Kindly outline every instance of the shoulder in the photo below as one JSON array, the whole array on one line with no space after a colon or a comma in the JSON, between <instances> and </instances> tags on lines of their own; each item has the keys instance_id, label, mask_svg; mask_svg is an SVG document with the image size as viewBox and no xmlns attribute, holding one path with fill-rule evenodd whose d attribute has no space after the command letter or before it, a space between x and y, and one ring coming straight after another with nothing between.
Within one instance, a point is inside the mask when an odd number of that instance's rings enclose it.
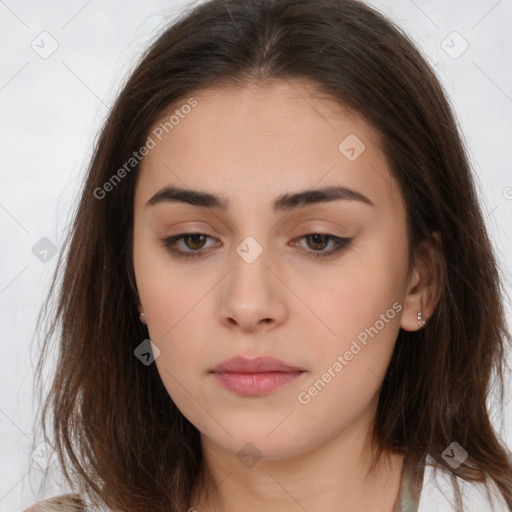
<instances>
[{"instance_id":1,"label":"shoulder","mask_svg":"<svg viewBox=\"0 0 512 512\"><path fill-rule=\"evenodd\" d=\"M23 510L22 512L84 512L87 510L85 504L78 494L67 494L58 496L36 502L31 506Z\"/></svg>"},{"instance_id":2,"label":"shoulder","mask_svg":"<svg viewBox=\"0 0 512 512\"><path fill-rule=\"evenodd\" d=\"M439 512L456 512L456 491L454 487L454 482L457 484L463 504L463 512L510 512L511 508L507 504L502 494L494 481L489 480L487 485L479 482L469 482L439 467L435 468L435 464L432 458L427 457L426 462L422 488L417 512L428 512L432 510Z\"/></svg>"}]
</instances>

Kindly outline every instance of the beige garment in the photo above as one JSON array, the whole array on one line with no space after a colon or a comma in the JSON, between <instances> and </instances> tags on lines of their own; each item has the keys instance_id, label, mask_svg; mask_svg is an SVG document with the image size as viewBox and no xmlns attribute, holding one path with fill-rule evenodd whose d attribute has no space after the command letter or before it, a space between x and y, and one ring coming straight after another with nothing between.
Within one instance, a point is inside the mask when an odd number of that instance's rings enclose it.
<instances>
[{"instance_id":1,"label":"beige garment","mask_svg":"<svg viewBox=\"0 0 512 512\"><path fill-rule=\"evenodd\" d=\"M66 494L47 499L36 503L21 512L85 512L86 508L84 503L78 494Z\"/></svg>"}]
</instances>

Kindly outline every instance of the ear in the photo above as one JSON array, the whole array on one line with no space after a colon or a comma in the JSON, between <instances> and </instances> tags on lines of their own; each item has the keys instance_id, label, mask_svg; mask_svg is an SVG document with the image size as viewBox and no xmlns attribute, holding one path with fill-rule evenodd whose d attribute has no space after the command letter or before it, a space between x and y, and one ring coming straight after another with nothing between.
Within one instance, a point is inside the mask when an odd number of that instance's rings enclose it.
<instances>
[{"instance_id":1,"label":"ear","mask_svg":"<svg viewBox=\"0 0 512 512\"><path fill-rule=\"evenodd\" d=\"M433 232L432 235L437 243L427 240L421 242L418 248L416 260L413 268L411 272L407 293L404 299L404 308L401 320L400 327L407 331L415 331L423 327L418 322L418 314L421 310L423 320L427 322L434 310L439 300L442 288L443 273L442 272L443 264L442 240L439 232Z\"/></svg>"}]
</instances>

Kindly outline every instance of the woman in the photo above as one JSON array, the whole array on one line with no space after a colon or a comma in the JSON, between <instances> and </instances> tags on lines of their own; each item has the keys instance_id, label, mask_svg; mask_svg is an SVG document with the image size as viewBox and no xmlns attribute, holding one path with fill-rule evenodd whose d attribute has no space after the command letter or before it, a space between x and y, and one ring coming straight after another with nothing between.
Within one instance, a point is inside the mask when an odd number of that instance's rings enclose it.
<instances>
[{"instance_id":1,"label":"woman","mask_svg":"<svg viewBox=\"0 0 512 512\"><path fill-rule=\"evenodd\" d=\"M195 7L165 31L147 52L120 93L98 141L62 261L62 282L57 274L50 293L59 292L58 306L47 327L47 341L60 320L58 370L41 419L51 418L55 431L52 441L69 482L79 494L57 498L69 505L36 504L32 510L92 510L95 505L128 512L196 510L201 511L263 510L504 511L512 507L511 455L492 426L486 404L492 371L502 379L505 345L511 339L505 323L498 270L471 178L469 163L448 102L429 66L403 33L371 8L352 0L212 0ZM46 340L40 363L41 368L50 345Z\"/></svg>"}]
</instances>

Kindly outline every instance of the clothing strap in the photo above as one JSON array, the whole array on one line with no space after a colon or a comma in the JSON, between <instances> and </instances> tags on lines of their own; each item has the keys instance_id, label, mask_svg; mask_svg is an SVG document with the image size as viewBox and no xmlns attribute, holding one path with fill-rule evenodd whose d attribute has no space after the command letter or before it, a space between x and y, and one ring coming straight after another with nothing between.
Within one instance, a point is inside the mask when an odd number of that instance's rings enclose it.
<instances>
[{"instance_id":1,"label":"clothing strap","mask_svg":"<svg viewBox=\"0 0 512 512\"><path fill-rule=\"evenodd\" d=\"M399 492L393 508L392 512L417 512L418 510L420 496L423 484L423 479L425 467L425 456L418 462L413 460L410 456L406 455L403 462Z\"/></svg>"}]
</instances>

